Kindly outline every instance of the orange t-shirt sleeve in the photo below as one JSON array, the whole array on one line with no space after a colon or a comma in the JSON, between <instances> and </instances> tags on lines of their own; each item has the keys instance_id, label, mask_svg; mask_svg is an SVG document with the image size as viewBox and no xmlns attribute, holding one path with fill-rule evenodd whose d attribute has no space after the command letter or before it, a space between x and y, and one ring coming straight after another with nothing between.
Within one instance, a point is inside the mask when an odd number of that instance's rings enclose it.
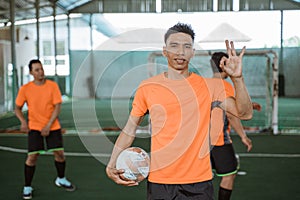
<instances>
[{"instance_id":1,"label":"orange t-shirt sleeve","mask_svg":"<svg viewBox=\"0 0 300 200\"><path fill-rule=\"evenodd\" d=\"M23 106L26 101L26 99L24 91L24 87L21 87L19 91L18 92L17 99L16 97L15 103L16 105L21 107L22 106Z\"/></svg>"},{"instance_id":2,"label":"orange t-shirt sleeve","mask_svg":"<svg viewBox=\"0 0 300 200\"><path fill-rule=\"evenodd\" d=\"M56 104L62 103L61 93L59 88L57 84L54 82L53 87L54 87L53 94L53 102L54 106Z\"/></svg>"},{"instance_id":3,"label":"orange t-shirt sleeve","mask_svg":"<svg viewBox=\"0 0 300 200\"><path fill-rule=\"evenodd\" d=\"M137 90L133 101L132 106L131 115L140 117L141 116L145 115L148 109L146 99L144 88L145 87L147 87L141 84Z\"/></svg>"}]
</instances>

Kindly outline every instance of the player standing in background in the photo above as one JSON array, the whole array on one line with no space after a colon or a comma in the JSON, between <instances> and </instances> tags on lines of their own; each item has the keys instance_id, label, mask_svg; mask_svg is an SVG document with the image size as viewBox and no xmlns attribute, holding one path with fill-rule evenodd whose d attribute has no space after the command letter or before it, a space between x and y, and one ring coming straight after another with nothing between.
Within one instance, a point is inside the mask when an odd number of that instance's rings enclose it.
<instances>
[{"instance_id":1,"label":"player standing in background","mask_svg":"<svg viewBox=\"0 0 300 200\"><path fill-rule=\"evenodd\" d=\"M222 177L221 180L218 195L218 200L229 200L233 189L234 181L236 174L238 170L238 163L232 143L230 136L230 132L231 126L240 137L242 142L247 148L248 153L252 148L252 142L247 136L244 130L240 119L229 113L224 111L218 107L219 102L213 102L212 106L211 125L211 140L214 147L211 151L211 160L213 169L216 171L216 175ZM230 83L225 80L228 76L223 70L220 66L222 60L229 57L228 54L221 52L216 52L212 54L211 61L211 66L213 73L213 78L221 79L224 81L224 85L227 91L234 97L234 89ZM260 105L256 103L252 103L254 109L260 110Z\"/></svg>"},{"instance_id":2,"label":"player standing in background","mask_svg":"<svg viewBox=\"0 0 300 200\"><path fill-rule=\"evenodd\" d=\"M209 148L209 130L211 106L212 101L219 100L221 108L238 116L244 119L250 119L252 116L252 110L251 101L244 83L242 73L242 59L245 49L238 56L235 50L233 43L226 42L226 47L230 58L222 60L227 64L223 67L234 83L236 92L236 98L228 95L223 87L222 80L214 79L207 79L193 73L189 72L189 64L190 60L194 55L194 40L195 34L190 25L179 23L168 29L165 35L165 45L163 48L163 54L168 60L168 71L143 81L138 88L133 103L132 109L127 123L121 132L116 142L109 162L106 168L106 172L109 178L120 185L133 186L139 184L131 180L125 179L120 176L125 170L116 170L116 160L121 151L132 145L136 134L136 130L143 117L148 110L151 120L151 163L147 189L147 200L167 199L188 200L194 199L201 200L209 200L213 199L212 172L211 168Z\"/></svg>"},{"instance_id":3,"label":"player standing in background","mask_svg":"<svg viewBox=\"0 0 300 200\"><path fill-rule=\"evenodd\" d=\"M65 178L65 171L66 163L64 154L63 143L61 128L58 118L60 112L62 100L60 91L58 86L55 82L45 79L43 66L39 60L31 60L29 64L29 70L34 79L34 80L22 86L19 91L16 100L16 104L15 113L21 123L21 131L28 133L28 153L25 165L25 185L23 189L23 199L31 199L33 189L31 185L35 170L35 168L39 154L45 152L44 145L44 138L47 144L47 150L53 152L54 155L55 165L57 172L57 177L55 181L56 185L64 188L68 191L74 191L75 187ZM28 107L28 124L22 112L22 106L26 103Z\"/></svg>"}]
</instances>

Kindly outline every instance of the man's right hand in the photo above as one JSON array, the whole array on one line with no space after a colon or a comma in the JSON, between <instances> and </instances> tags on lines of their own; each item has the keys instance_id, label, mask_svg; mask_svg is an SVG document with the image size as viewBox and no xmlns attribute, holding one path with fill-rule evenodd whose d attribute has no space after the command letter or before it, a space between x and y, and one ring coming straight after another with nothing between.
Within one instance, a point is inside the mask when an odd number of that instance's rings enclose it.
<instances>
[{"instance_id":1,"label":"man's right hand","mask_svg":"<svg viewBox=\"0 0 300 200\"><path fill-rule=\"evenodd\" d=\"M107 176L111 179L116 183L120 185L129 186L134 186L138 185L138 182L137 182L133 180L126 179L122 176L121 176L124 172L124 170L120 169L119 170L115 168L109 167L107 165L106 170Z\"/></svg>"},{"instance_id":2,"label":"man's right hand","mask_svg":"<svg viewBox=\"0 0 300 200\"><path fill-rule=\"evenodd\" d=\"M29 130L27 122L22 122L20 127L20 131L27 133L29 132Z\"/></svg>"}]
</instances>

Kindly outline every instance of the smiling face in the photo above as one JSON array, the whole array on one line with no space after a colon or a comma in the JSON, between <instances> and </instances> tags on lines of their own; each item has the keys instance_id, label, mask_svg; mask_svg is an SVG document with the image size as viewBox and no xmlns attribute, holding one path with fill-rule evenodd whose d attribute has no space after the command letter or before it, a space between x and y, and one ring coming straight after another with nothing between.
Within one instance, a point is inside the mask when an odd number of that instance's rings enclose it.
<instances>
[{"instance_id":1,"label":"smiling face","mask_svg":"<svg viewBox=\"0 0 300 200\"><path fill-rule=\"evenodd\" d=\"M187 73L188 71L188 65L190 60L194 55L193 41L192 37L188 34L180 32L177 33L174 33L170 35L168 39L166 41L166 45L163 49L163 54L166 58L167 56L168 63L168 67L172 69L181 73L186 71Z\"/></svg>"}]
</instances>

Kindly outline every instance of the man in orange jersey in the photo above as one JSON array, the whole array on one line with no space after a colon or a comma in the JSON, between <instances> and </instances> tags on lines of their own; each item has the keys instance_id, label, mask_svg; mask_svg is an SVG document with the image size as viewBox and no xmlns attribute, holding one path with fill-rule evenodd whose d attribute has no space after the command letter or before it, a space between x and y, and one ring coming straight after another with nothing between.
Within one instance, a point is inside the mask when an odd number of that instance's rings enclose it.
<instances>
[{"instance_id":1,"label":"man in orange jersey","mask_svg":"<svg viewBox=\"0 0 300 200\"><path fill-rule=\"evenodd\" d=\"M231 126L240 137L242 142L247 148L248 153L252 148L252 142L247 136L241 123L240 119L229 113L227 113L218 107L218 102L213 102L212 106L211 125L211 142L214 147L211 151L211 160L213 169L216 171L216 175L222 177L220 184L218 195L218 200L229 200L231 196L232 191L236 174L238 170L238 163L232 143L229 133L230 134ZM230 83L225 80L228 76L223 70L220 66L220 62L223 57L228 58L228 54L221 52L216 52L212 54L211 61L211 66L213 73L213 78L220 79L224 80L224 85L227 91L234 97L234 89ZM253 109L260 110L261 108L258 103L253 102Z\"/></svg>"},{"instance_id":2,"label":"man in orange jersey","mask_svg":"<svg viewBox=\"0 0 300 200\"><path fill-rule=\"evenodd\" d=\"M128 120L125 126L122 130L116 142L109 162L106 168L106 172L109 178L118 184L129 186L133 186L138 184L138 182L126 179L121 176L124 171L123 169L116 170L116 160L121 151L128 147L133 143L138 125L148 110L151 120L151 160L150 171L148 179L147 196L148 200L163 199L172 199L189 200L193 199L204 200L213 200L212 170L211 170L209 142L209 129L211 105L213 101L219 100L221 108L243 119L250 119L252 116L252 110L251 101L245 86L242 75L242 59L245 49L238 56L235 50L233 43L226 42L227 53L230 55L228 59L223 59L224 69L235 83L236 98L228 95L223 87L222 80L204 78L189 71L189 64L190 60L194 55L194 40L195 34L191 26L183 23L178 23L167 30L164 37L165 45L163 48L163 55L168 59L168 70L160 74L145 80L141 83L137 90L134 98L131 112Z\"/></svg>"},{"instance_id":3,"label":"man in orange jersey","mask_svg":"<svg viewBox=\"0 0 300 200\"><path fill-rule=\"evenodd\" d=\"M25 165L25 185L23 189L23 199L31 199L33 189L31 185L35 170L35 168L39 154L45 152L44 145L44 138L46 142L48 151L53 152L55 160L55 165L57 172L57 177L55 181L56 185L64 188L68 191L74 191L76 187L68 181L65 176L65 165L66 165L63 146L63 142L60 124L58 120L58 116L60 112L62 100L60 91L58 86L55 82L45 79L43 66L39 60L31 60L29 64L29 70L34 79L34 80L22 86L19 91L16 100L16 104L15 113L21 123L21 130L28 133L28 153ZM28 124L21 110L26 102L28 109Z\"/></svg>"}]
</instances>

